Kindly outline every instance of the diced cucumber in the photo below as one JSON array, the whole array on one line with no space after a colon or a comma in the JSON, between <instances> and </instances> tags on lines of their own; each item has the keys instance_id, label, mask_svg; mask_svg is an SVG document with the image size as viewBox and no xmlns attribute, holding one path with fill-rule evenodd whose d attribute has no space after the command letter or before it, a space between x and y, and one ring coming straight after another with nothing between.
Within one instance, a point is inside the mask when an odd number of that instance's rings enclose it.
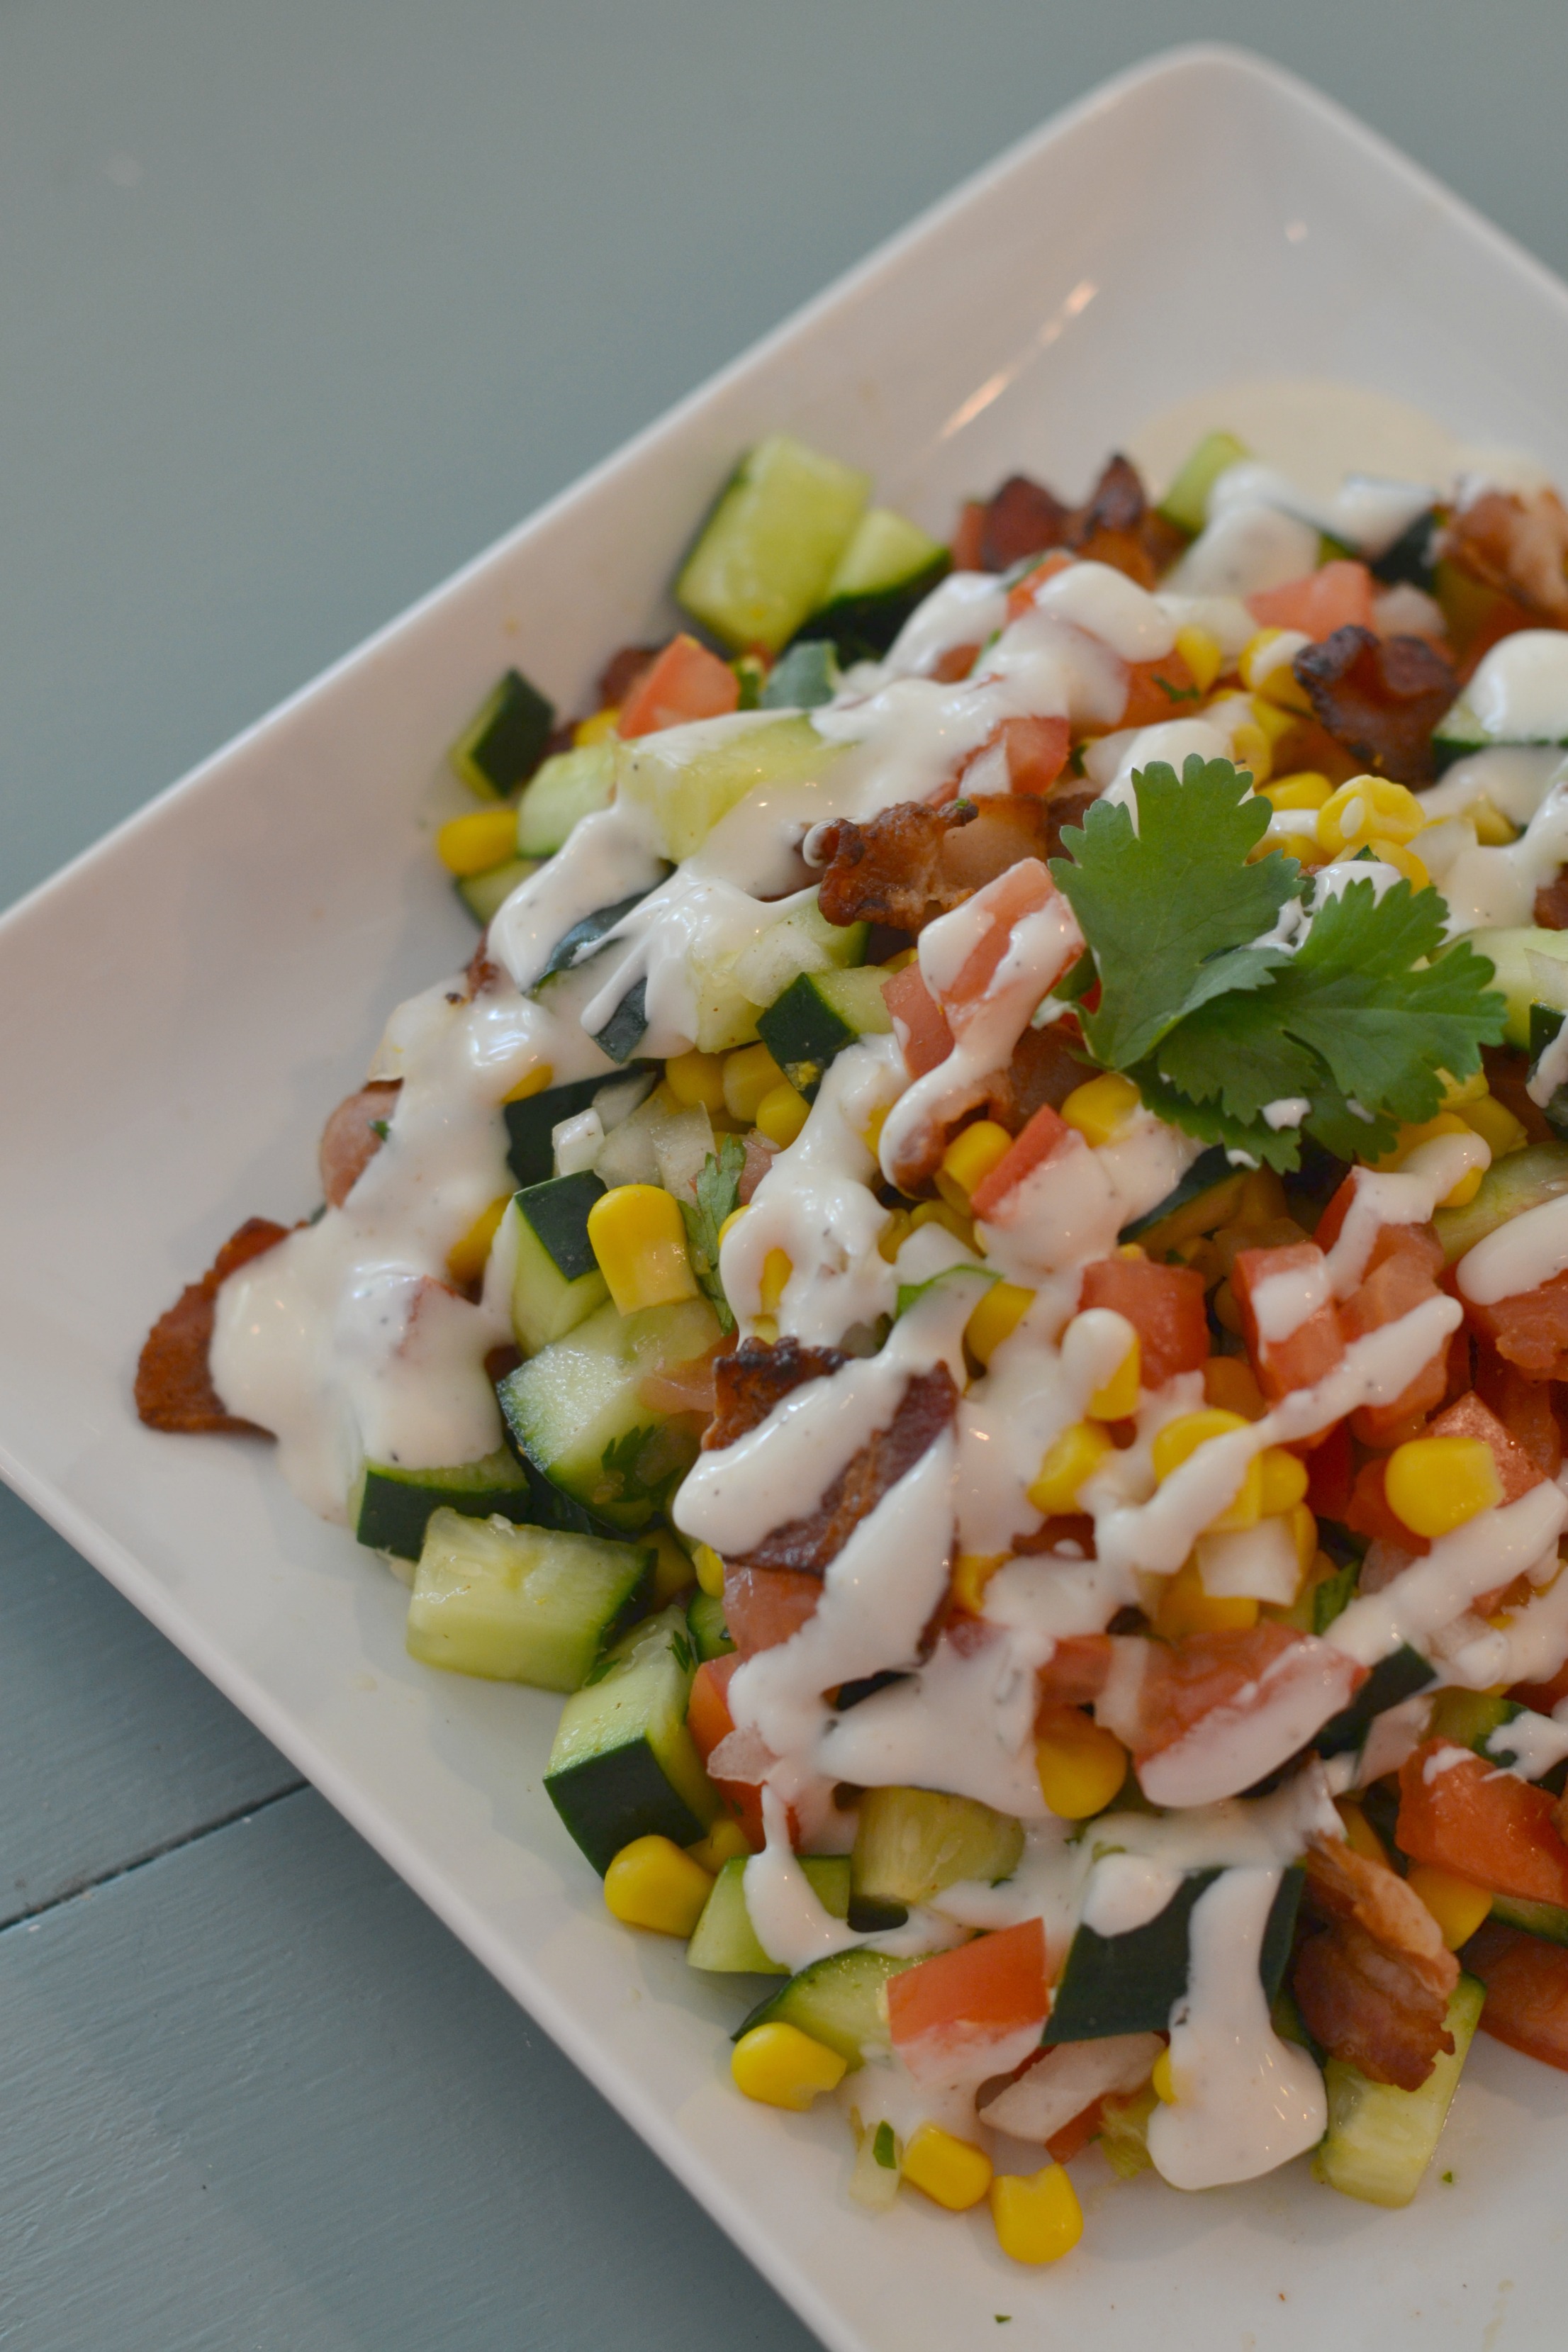
<instances>
[{"instance_id":1,"label":"diced cucumber","mask_svg":"<svg viewBox=\"0 0 1568 2352\"><path fill-rule=\"evenodd\" d=\"M1568 1910L1548 1903L1502 1895L1493 1895L1491 1916L1504 1924L1525 1931L1559 1945L1568 1945Z\"/></svg>"},{"instance_id":2,"label":"diced cucumber","mask_svg":"<svg viewBox=\"0 0 1568 2352\"><path fill-rule=\"evenodd\" d=\"M1568 1192L1568 1143L1552 1142L1531 1146L1491 1164L1473 1199L1463 1208L1436 1210L1434 1220L1450 1265L1496 1229L1524 1212Z\"/></svg>"},{"instance_id":3,"label":"diced cucumber","mask_svg":"<svg viewBox=\"0 0 1568 2352\"><path fill-rule=\"evenodd\" d=\"M814 897L790 908L740 952L731 968L731 979L755 1008L772 1006L800 973L847 971L862 964L869 926L858 922L840 927L827 922Z\"/></svg>"},{"instance_id":4,"label":"diced cucumber","mask_svg":"<svg viewBox=\"0 0 1568 2352\"><path fill-rule=\"evenodd\" d=\"M423 1470L371 1462L364 1464L349 1502L349 1520L360 1543L411 1559L419 1559L430 1515L444 1507L484 1520L498 1515L519 1521L530 1517L528 1479L510 1449L504 1446L477 1462L453 1467Z\"/></svg>"},{"instance_id":5,"label":"diced cucumber","mask_svg":"<svg viewBox=\"0 0 1568 2352\"><path fill-rule=\"evenodd\" d=\"M580 818L607 807L614 794L616 773L616 743L607 739L560 753L543 762L523 791L518 812L518 846L520 854L538 859L547 857L561 848Z\"/></svg>"},{"instance_id":6,"label":"diced cucumber","mask_svg":"<svg viewBox=\"0 0 1568 2352\"><path fill-rule=\"evenodd\" d=\"M689 1629L700 1663L732 1654L736 1646L728 1631L721 1596L699 1590L693 1595L688 1606Z\"/></svg>"},{"instance_id":7,"label":"diced cucumber","mask_svg":"<svg viewBox=\"0 0 1568 2352\"><path fill-rule=\"evenodd\" d=\"M1415 517L1380 555L1369 560L1369 568L1379 582L1386 585L1409 583L1430 594L1434 581L1434 551L1440 520L1436 509L1427 508Z\"/></svg>"},{"instance_id":8,"label":"diced cucumber","mask_svg":"<svg viewBox=\"0 0 1568 2352\"><path fill-rule=\"evenodd\" d=\"M1542 1056L1562 1031L1564 1013L1554 1005L1535 1002L1530 1007L1530 1055L1532 1078ZM1554 1087L1547 1101L1542 1106L1542 1115L1552 1132L1560 1137L1568 1137L1568 1082ZM1568 967L1563 967L1564 981L1568 981Z\"/></svg>"},{"instance_id":9,"label":"diced cucumber","mask_svg":"<svg viewBox=\"0 0 1568 2352\"><path fill-rule=\"evenodd\" d=\"M517 1181L522 1187L531 1187L549 1179L553 1171L552 1133L555 1127L593 1106L600 1108L607 1129L630 1112L657 1082L658 1068L647 1066L635 1072L604 1074L554 1087L503 1106L509 1140L508 1161Z\"/></svg>"},{"instance_id":10,"label":"diced cucumber","mask_svg":"<svg viewBox=\"0 0 1568 2352\"><path fill-rule=\"evenodd\" d=\"M1360 1749L1374 1717L1429 1686L1436 1680L1436 1669L1414 1647L1405 1644L1377 1663L1350 1706L1323 1725L1311 1742L1323 1758Z\"/></svg>"},{"instance_id":11,"label":"diced cucumber","mask_svg":"<svg viewBox=\"0 0 1568 2352\"><path fill-rule=\"evenodd\" d=\"M661 855L678 863L694 853L728 812L758 786L816 779L844 747L826 742L806 716L784 717L762 711L710 720L621 742L616 749L617 796L650 811Z\"/></svg>"},{"instance_id":12,"label":"diced cucumber","mask_svg":"<svg viewBox=\"0 0 1568 2352\"><path fill-rule=\"evenodd\" d=\"M647 979L640 976L621 998L602 1027L591 1033L597 1046L614 1061L622 1064L630 1061L647 1033Z\"/></svg>"},{"instance_id":13,"label":"diced cucumber","mask_svg":"<svg viewBox=\"0 0 1568 2352\"><path fill-rule=\"evenodd\" d=\"M429 1521L409 1604L405 1639L409 1654L426 1664L462 1674L572 1693L584 1684L604 1648L648 1590L654 1559L649 1549L530 1527L514 1528L499 1519L475 1520L442 1508Z\"/></svg>"},{"instance_id":14,"label":"diced cucumber","mask_svg":"<svg viewBox=\"0 0 1568 2352\"><path fill-rule=\"evenodd\" d=\"M1330 2058L1325 2070L1329 2114L1328 2128L1312 2166L1317 2179L1344 2194L1384 2207L1402 2207L1411 2203L1436 2149L1484 2003L1485 1989L1476 1978L1461 1974L1444 2021L1456 2044L1452 2054L1439 2053L1426 2083L1413 2092L1370 2081L1344 2061Z\"/></svg>"},{"instance_id":15,"label":"diced cucumber","mask_svg":"<svg viewBox=\"0 0 1568 2352\"><path fill-rule=\"evenodd\" d=\"M810 709L831 700L841 681L839 667L833 645L825 639L801 639L782 656L760 689L756 707L766 709Z\"/></svg>"},{"instance_id":16,"label":"diced cucumber","mask_svg":"<svg viewBox=\"0 0 1568 2352\"><path fill-rule=\"evenodd\" d=\"M558 975L574 971L590 960L608 933L647 893L641 889L592 912L570 927L554 944L545 963L528 992L537 997L549 982Z\"/></svg>"},{"instance_id":17,"label":"diced cucumber","mask_svg":"<svg viewBox=\"0 0 1568 2352\"><path fill-rule=\"evenodd\" d=\"M675 1421L642 1402L642 1383L650 1374L706 1354L721 1337L718 1320L705 1299L645 1309L624 1318L609 1302L500 1381L497 1393L518 1450L550 1484L615 1530L636 1534L655 1516L695 1457L698 1438L687 1416Z\"/></svg>"},{"instance_id":18,"label":"diced cucumber","mask_svg":"<svg viewBox=\"0 0 1568 2352\"><path fill-rule=\"evenodd\" d=\"M1568 962L1568 931L1547 930L1532 927L1478 930L1470 935L1470 946L1493 963L1493 984L1506 998L1505 1042L1521 1048L1529 1048L1531 1005L1543 993L1537 976L1531 969L1531 956Z\"/></svg>"},{"instance_id":19,"label":"diced cucumber","mask_svg":"<svg viewBox=\"0 0 1568 2352\"><path fill-rule=\"evenodd\" d=\"M776 653L823 598L865 508L869 489L869 477L818 454L787 434L774 434L750 450L721 493L677 581L675 593L685 610L736 651L754 645Z\"/></svg>"},{"instance_id":20,"label":"diced cucumber","mask_svg":"<svg viewBox=\"0 0 1568 2352\"><path fill-rule=\"evenodd\" d=\"M791 1082L808 1101L814 1099L828 1066L838 1053L864 1034L890 1033L892 1024L883 995L887 974L876 966L846 971L802 973L757 1017L759 1034Z\"/></svg>"},{"instance_id":21,"label":"diced cucumber","mask_svg":"<svg viewBox=\"0 0 1568 2352\"><path fill-rule=\"evenodd\" d=\"M1190 1917L1199 1897L1221 1874L1217 1868L1190 1870L1165 1908L1141 1927L1107 1937L1080 1923L1075 1933L1044 2036L1047 2044L1105 2038L1129 2032L1166 2031L1173 2008L1188 1989ZM1266 1926L1259 1956L1259 1975L1267 2000L1271 2002L1279 1988L1289 1955L1305 1873L1297 1866L1284 1873Z\"/></svg>"},{"instance_id":22,"label":"diced cucumber","mask_svg":"<svg viewBox=\"0 0 1568 2352\"><path fill-rule=\"evenodd\" d=\"M537 870L537 859L519 856L479 874L458 877L453 886L469 913L481 928L488 924L514 889Z\"/></svg>"},{"instance_id":23,"label":"diced cucumber","mask_svg":"<svg viewBox=\"0 0 1568 2352\"><path fill-rule=\"evenodd\" d=\"M687 1948L689 1965L708 1971L788 1976L787 1966L772 1960L755 1935L745 1903L744 1888L745 1857L737 1857L723 1865ZM823 1907L838 1919L847 1917L851 1870L847 1857L802 1857L801 1867Z\"/></svg>"},{"instance_id":24,"label":"diced cucumber","mask_svg":"<svg viewBox=\"0 0 1568 2352\"><path fill-rule=\"evenodd\" d=\"M1190 537L1198 536L1206 523L1209 494L1219 477L1232 466L1246 460L1251 454L1243 443L1226 431L1216 430L1205 435L1178 469L1157 509L1163 518Z\"/></svg>"},{"instance_id":25,"label":"diced cucumber","mask_svg":"<svg viewBox=\"0 0 1568 2352\"><path fill-rule=\"evenodd\" d=\"M736 2042L755 2026L773 2021L786 2022L838 2053L853 2070L868 2055L885 2054L891 2047L884 1989L890 1977L917 1963L860 1947L815 1962L749 2013L732 2037Z\"/></svg>"},{"instance_id":26,"label":"diced cucumber","mask_svg":"<svg viewBox=\"0 0 1568 2352\"><path fill-rule=\"evenodd\" d=\"M606 1300L609 1291L587 1236L587 1214L606 1188L595 1173L586 1171L547 1180L514 1194L507 1213L514 1223L514 1270L511 1303L512 1327L518 1346L530 1357L567 1333Z\"/></svg>"},{"instance_id":27,"label":"diced cucumber","mask_svg":"<svg viewBox=\"0 0 1568 2352\"><path fill-rule=\"evenodd\" d=\"M1170 1192L1145 1213L1133 1219L1118 1232L1119 1244L1149 1239L1149 1254L1157 1256L1202 1234L1214 1231L1230 1220L1248 1177L1247 1170L1231 1168L1225 1147L1215 1145L1201 1152Z\"/></svg>"},{"instance_id":28,"label":"diced cucumber","mask_svg":"<svg viewBox=\"0 0 1568 2352\"><path fill-rule=\"evenodd\" d=\"M621 1848L642 1835L661 1834L685 1846L700 1838L719 1812L719 1797L707 1780L685 1719L695 1661L680 1608L673 1606L632 1630L600 1663L588 1684L566 1701L552 1749L544 1786L569 1832L601 1875Z\"/></svg>"},{"instance_id":29,"label":"diced cucumber","mask_svg":"<svg viewBox=\"0 0 1568 2352\"><path fill-rule=\"evenodd\" d=\"M1024 1832L1020 1822L974 1800L923 1789L889 1786L868 1790L860 1801L851 1864L856 1896L909 1906L921 1905L948 1886L971 1878L995 1883L1011 1875L1024 1849Z\"/></svg>"},{"instance_id":30,"label":"diced cucumber","mask_svg":"<svg viewBox=\"0 0 1568 2352\"><path fill-rule=\"evenodd\" d=\"M458 777L481 796L505 798L533 772L542 757L554 722L554 706L516 669L509 669L470 725L450 751L450 762Z\"/></svg>"},{"instance_id":31,"label":"diced cucumber","mask_svg":"<svg viewBox=\"0 0 1568 2352\"><path fill-rule=\"evenodd\" d=\"M1486 1747L1492 1734L1524 1711L1521 1704L1499 1694L1452 1687L1439 1691L1434 1703L1428 1729L1429 1735L1459 1746L1468 1747L1495 1763L1502 1760Z\"/></svg>"},{"instance_id":32,"label":"diced cucumber","mask_svg":"<svg viewBox=\"0 0 1568 2352\"><path fill-rule=\"evenodd\" d=\"M891 509L873 508L863 515L829 583L823 603L802 625L797 641L830 640L843 663L879 658L887 653L910 614L950 569L950 551Z\"/></svg>"},{"instance_id":33,"label":"diced cucumber","mask_svg":"<svg viewBox=\"0 0 1568 2352\"><path fill-rule=\"evenodd\" d=\"M1440 766L1476 751L1499 745L1568 745L1568 634L1556 630L1523 630L1506 636L1484 656L1467 687L1433 731L1433 747Z\"/></svg>"}]
</instances>

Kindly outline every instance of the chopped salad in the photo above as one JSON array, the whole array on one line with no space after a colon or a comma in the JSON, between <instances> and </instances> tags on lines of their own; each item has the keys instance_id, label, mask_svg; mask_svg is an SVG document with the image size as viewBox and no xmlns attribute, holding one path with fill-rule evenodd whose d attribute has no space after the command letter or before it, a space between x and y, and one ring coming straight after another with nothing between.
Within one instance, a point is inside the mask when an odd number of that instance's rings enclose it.
<instances>
[{"instance_id":1,"label":"chopped salad","mask_svg":"<svg viewBox=\"0 0 1568 2352\"><path fill-rule=\"evenodd\" d=\"M618 1921L685 1941L692 1968L736 1979L735 2086L768 2105L841 2106L857 2200L989 2207L1002 2249L1028 2264L1068 2252L1084 2226L1070 2168L1087 2149L1188 2190L1252 2179L1306 2153L1329 2188L1389 2206L1415 2195L1477 2029L1568 2070L1568 509L1530 470L1432 485L1351 477L1326 506L1214 432L1156 502L1121 456L1076 507L1022 474L962 510L950 548L871 499L868 478L781 433L750 452L716 501L675 583L689 626L610 660L596 709L573 724L510 671L451 755L477 800L437 844L481 931L469 966L403 1005L321 1140L321 1209L293 1229L252 1218L149 1336L136 1400L154 1428L269 1433L294 1492L388 1559L408 1584L407 1649L424 1665L566 1693L545 1786Z\"/></svg>"}]
</instances>

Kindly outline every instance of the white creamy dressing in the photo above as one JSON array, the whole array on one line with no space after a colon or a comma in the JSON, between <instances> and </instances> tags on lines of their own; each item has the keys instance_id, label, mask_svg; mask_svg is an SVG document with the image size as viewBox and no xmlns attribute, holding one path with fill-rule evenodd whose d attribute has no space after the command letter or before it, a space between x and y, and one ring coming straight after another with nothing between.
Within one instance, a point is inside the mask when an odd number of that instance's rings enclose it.
<instances>
[{"instance_id":1,"label":"white creamy dressing","mask_svg":"<svg viewBox=\"0 0 1568 2352\"><path fill-rule=\"evenodd\" d=\"M1481 1239L1458 1261L1457 1278L1461 1294L1474 1305L1490 1306L1537 1288L1568 1269L1568 1194L1525 1211Z\"/></svg>"}]
</instances>

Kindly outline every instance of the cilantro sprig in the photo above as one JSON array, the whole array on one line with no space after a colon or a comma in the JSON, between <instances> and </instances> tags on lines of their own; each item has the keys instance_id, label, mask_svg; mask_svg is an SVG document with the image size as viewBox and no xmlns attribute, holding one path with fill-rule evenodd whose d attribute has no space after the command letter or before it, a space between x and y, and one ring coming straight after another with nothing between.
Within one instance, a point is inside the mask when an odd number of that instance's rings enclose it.
<instances>
[{"instance_id":1,"label":"cilantro sprig","mask_svg":"<svg viewBox=\"0 0 1568 2352\"><path fill-rule=\"evenodd\" d=\"M1192 756L1179 782L1170 764L1156 761L1132 777L1137 809L1096 803L1051 867L1084 932L1100 991L1096 1010L1079 1014L1087 1045L1097 1062L1133 1077L1149 1107L1184 1130L1285 1171L1299 1164L1300 1129L1269 1128L1264 1108L1286 1097L1310 1101L1303 1129L1341 1158L1376 1158L1394 1146L1398 1123L1429 1119L1443 1101L1443 1071L1462 1078L1479 1065L1480 1046L1501 1036L1505 1001L1489 989L1492 967L1465 942L1444 948L1445 907L1437 892L1400 880L1380 897L1371 876L1315 904L1300 945L1258 944L1305 885L1300 864L1278 851L1247 862L1268 826L1268 807L1231 763Z\"/></svg>"},{"instance_id":2,"label":"cilantro sprig","mask_svg":"<svg viewBox=\"0 0 1568 2352\"><path fill-rule=\"evenodd\" d=\"M679 1200L692 1271L700 1288L713 1307L726 1336L737 1328L719 1276L719 1235L724 1222L739 1204L739 1184L745 1159L744 1146L738 1135L727 1134L721 1139L717 1156L710 1152L694 1183L695 1202Z\"/></svg>"}]
</instances>

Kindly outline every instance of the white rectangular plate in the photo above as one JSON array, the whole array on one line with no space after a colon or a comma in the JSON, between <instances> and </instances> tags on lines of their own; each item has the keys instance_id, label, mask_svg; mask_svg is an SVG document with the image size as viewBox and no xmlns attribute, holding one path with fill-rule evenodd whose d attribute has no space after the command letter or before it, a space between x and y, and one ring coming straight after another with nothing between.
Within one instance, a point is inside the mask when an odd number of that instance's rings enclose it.
<instances>
[{"instance_id":1,"label":"white rectangular plate","mask_svg":"<svg viewBox=\"0 0 1568 2352\"><path fill-rule=\"evenodd\" d=\"M1279 71L1229 51L1184 51L1110 85L970 184L594 475L11 912L0 940L0 1470L281 1747L544 2025L831 2347L994 2346L997 2311L1110 2352L1143 2346L1152 2326L1220 2345L1535 2346L1555 2338L1568 2262L1559 2208L1568 2151L1568 2083L1482 2040L1435 2178L1406 2213L1382 2214L1316 2187L1302 2164L1251 2188L1186 2198L1149 2180L1117 2186L1088 2158L1085 2242L1058 2270L1026 2273L999 2257L985 2214L947 2218L912 2195L879 2221L846 2203L847 2137L837 2116L787 2118L734 2096L725 2065L734 1999L686 1968L681 1948L616 1928L539 1788L557 1704L542 1695L436 1676L404 1656L402 1591L342 1532L316 1524L281 1486L264 1444L154 1436L133 1420L130 1379L143 1330L247 1213L299 1215L313 1203L312 1142L326 1110L359 1079L390 1004L467 956L470 939L429 853L445 746L505 664L517 660L573 709L609 649L668 625L663 584L697 513L744 444L780 425L875 472L879 493L943 530L959 496L1025 467L1077 494L1106 451L1152 413L1241 376L1321 374L1426 406L1463 440L1514 442L1568 476L1568 295L1556 281L1348 117Z\"/></svg>"}]
</instances>

